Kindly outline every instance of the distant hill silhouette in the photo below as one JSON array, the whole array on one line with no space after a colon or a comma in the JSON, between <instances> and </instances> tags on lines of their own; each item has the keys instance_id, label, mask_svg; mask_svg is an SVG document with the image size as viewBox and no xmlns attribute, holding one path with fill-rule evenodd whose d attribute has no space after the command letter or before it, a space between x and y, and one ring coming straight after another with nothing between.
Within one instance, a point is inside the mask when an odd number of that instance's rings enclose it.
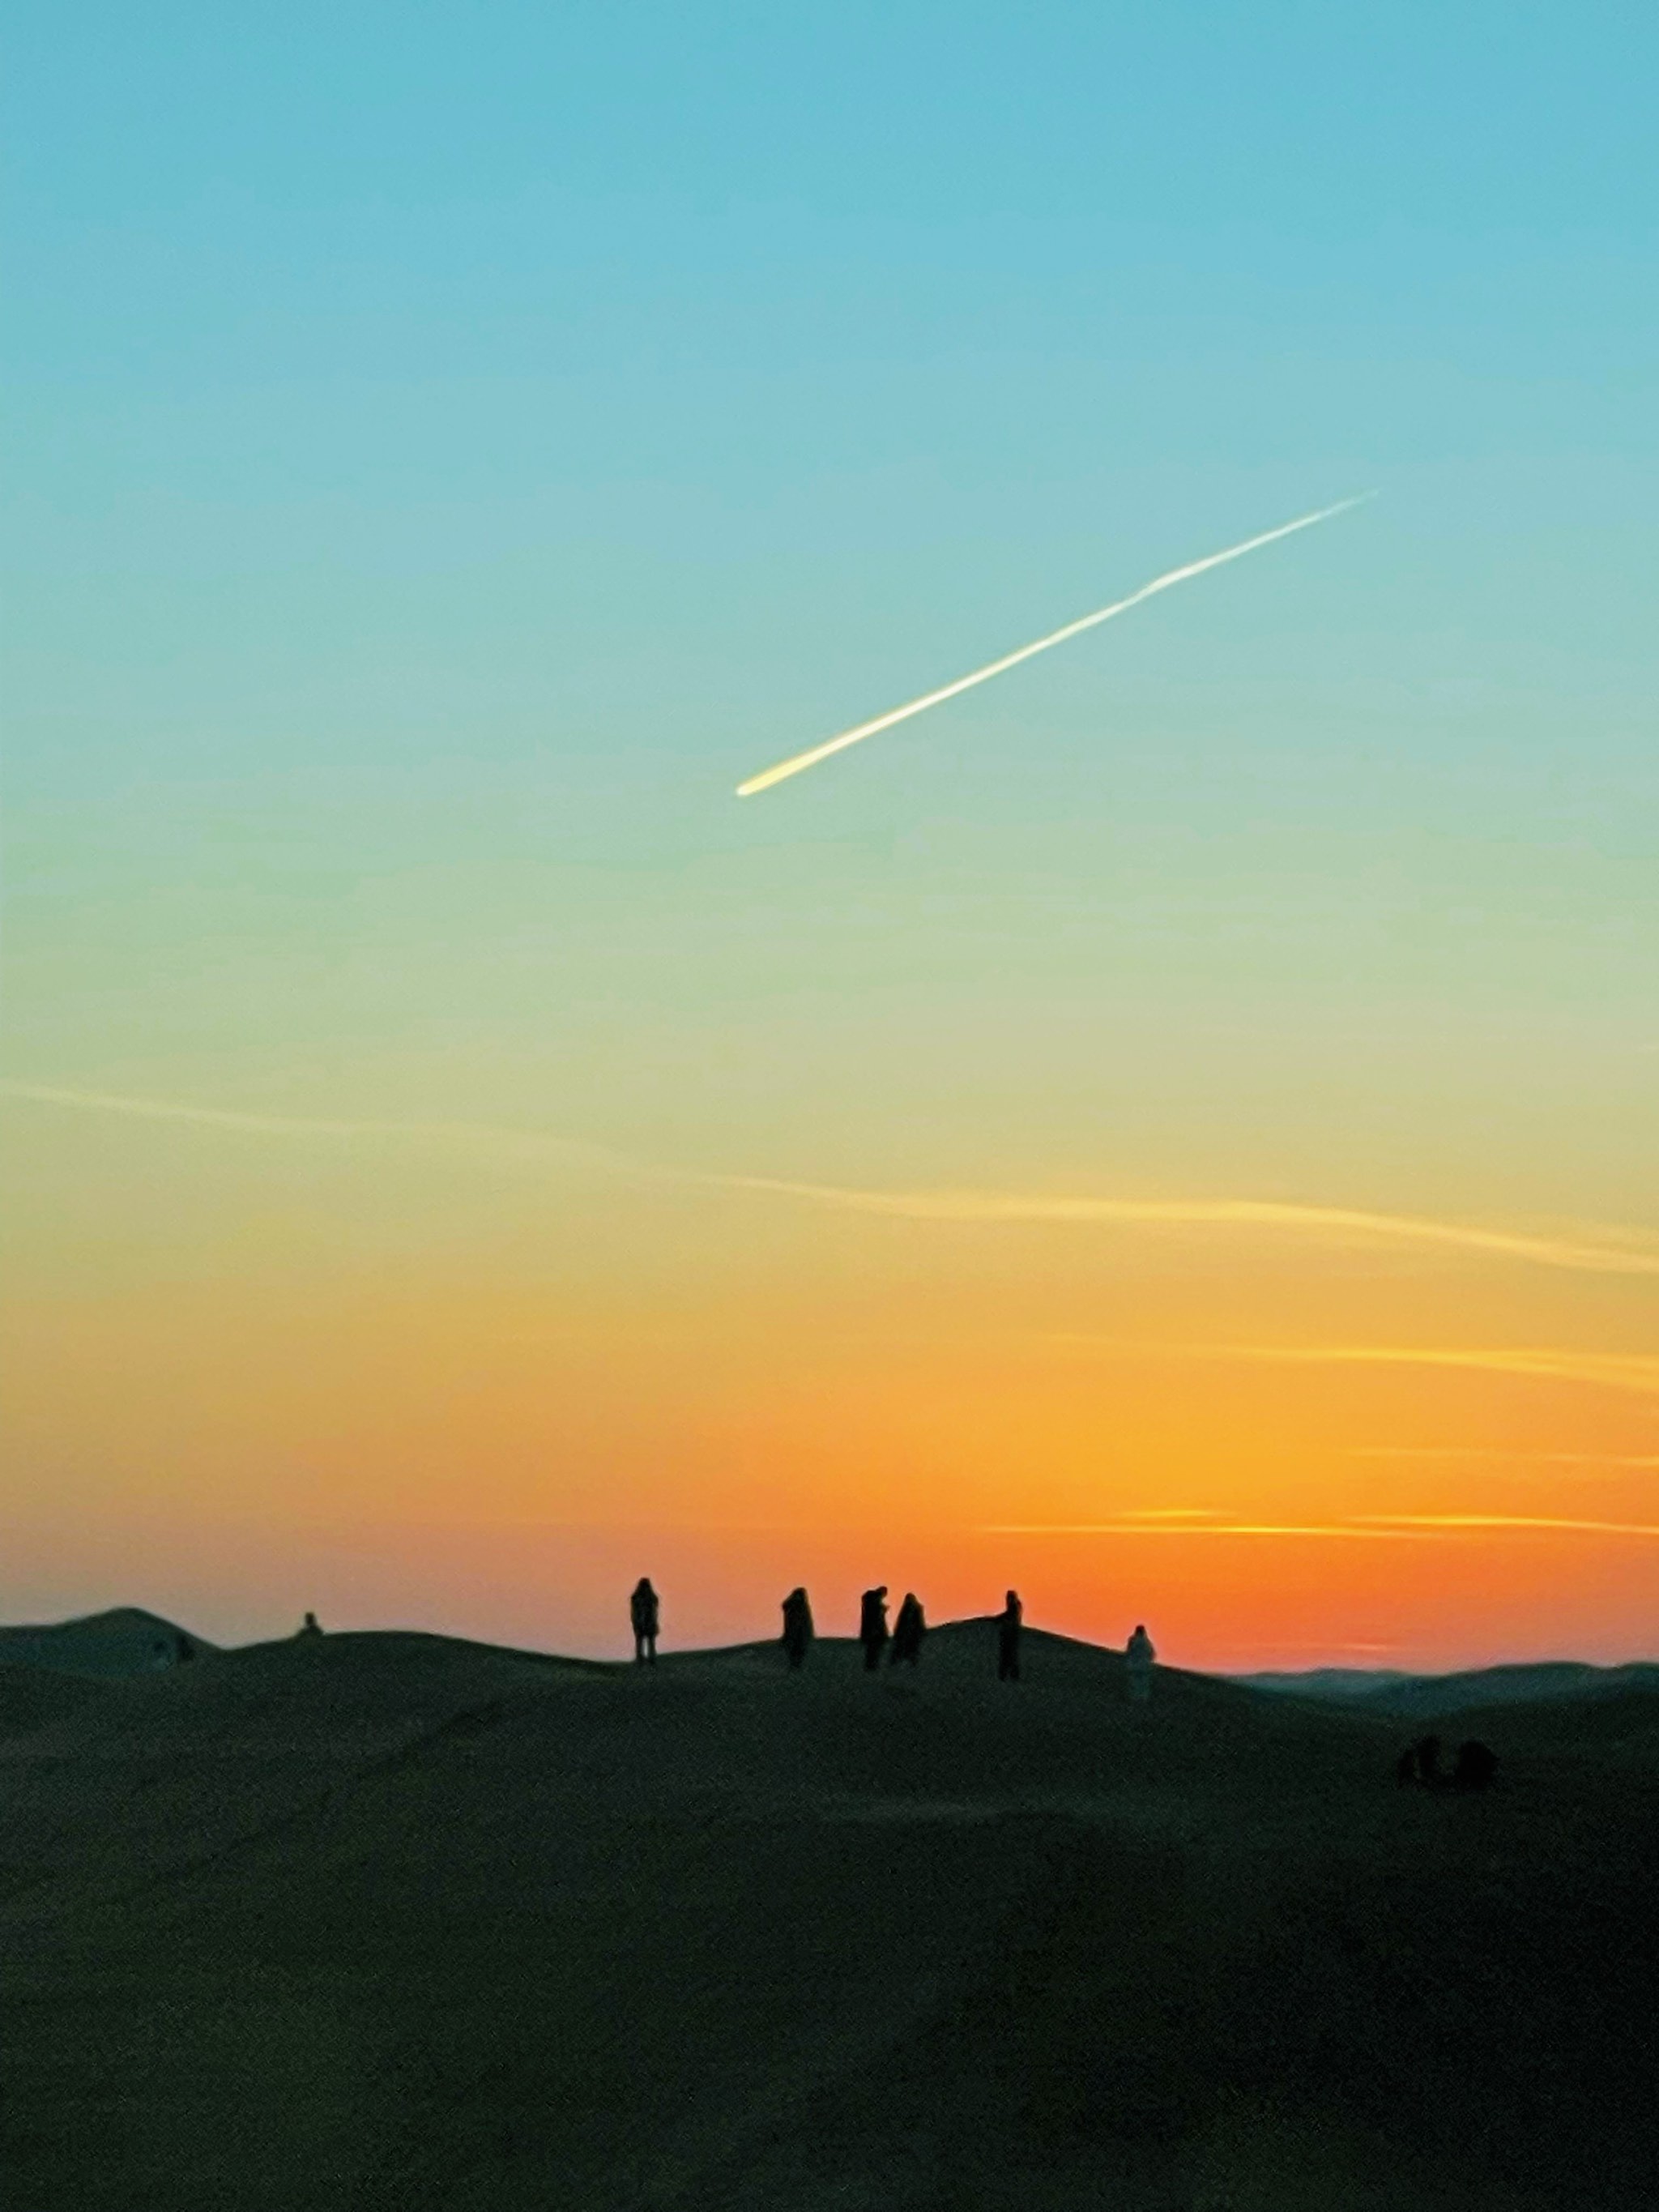
<instances>
[{"instance_id":1,"label":"distant hill silhouette","mask_svg":"<svg viewBox=\"0 0 1659 2212\"><path fill-rule=\"evenodd\" d=\"M1231 1678L1255 1689L1357 1705L1370 1712L1426 1719L1449 1716L1467 1711L1565 1698L1594 1700L1634 1689L1659 1689L1659 1663L1638 1662L1607 1668L1576 1661L1515 1663L1437 1675L1414 1675L1386 1670L1319 1669L1297 1674L1261 1674Z\"/></svg>"},{"instance_id":2,"label":"distant hill silhouette","mask_svg":"<svg viewBox=\"0 0 1659 2212\"><path fill-rule=\"evenodd\" d=\"M1426 1679L1405 1671L1334 1667L1297 1671L1268 1671L1232 1675L1226 1678L1249 1688L1273 1692L1346 1701L1365 1699L1382 1690Z\"/></svg>"},{"instance_id":3,"label":"distant hill silhouette","mask_svg":"<svg viewBox=\"0 0 1659 2212\"><path fill-rule=\"evenodd\" d=\"M234 2203L239 2211L753 2212L908 2203L924 2212L1361 2209L1367 2212L1648 2212L1659 2154L1651 1997L1659 1979L1659 1687L1560 1694L1470 1711L1500 1759L1498 1787L1480 1798L1395 1788L1400 1717L1162 1669L1150 1709L1128 1703L1122 1655L1029 1629L1018 1686L997 1680L994 1623L938 1627L918 1668L867 1675L850 1640L824 1638L796 1674L773 1644L664 1656L655 1670L569 1661L411 1633L331 1634L226 1650L205 1664L106 1678L0 1666L0 1949L7 1962L7 2058L0 2148L7 2202L46 2212Z\"/></svg>"},{"instance_id":4,"label":"distant hill silhouette","mask_svg":"<svg viewBox=\"0 0 1659 2212\"><path fill-rule=\"evenodd\" d=\"M0 1627L0 1665L46 1668L89 1676L122 1676L154 1671L159 1664L172 1664L181 1637L186 1636L197 1653L206 1655L216 1648L195 1634L142 1608L121 1607L59 1624Z\"/></svg>"}]
</instances>

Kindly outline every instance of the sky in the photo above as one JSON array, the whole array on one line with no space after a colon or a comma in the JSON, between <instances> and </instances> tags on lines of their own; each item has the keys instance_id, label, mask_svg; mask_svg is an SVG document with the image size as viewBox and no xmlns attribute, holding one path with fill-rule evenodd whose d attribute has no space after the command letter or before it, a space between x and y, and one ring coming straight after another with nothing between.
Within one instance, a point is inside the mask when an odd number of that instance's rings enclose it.
<instances>
[{"instance_id":1,"label":"sky","mask_svg":"<svg viewBox=\"0 0 1659 2212\"><path fill-rule=\"evenodd\" d=\"M1637 7L659 6L52 9L21 0L3 76L4 757L0 758L0 1619L142 1602L227 1642L288 1632L301 1613L614 1655L638 1573L660 1589L669 1644L773 1634L782 1592L805 1580L823 1629L850 1629L866 1583L916 1588L934 1617L994 1610L1012 1583L1035 1622L1118 1644L1143 1619L1167 1658L1198 1667L1436 1666L1659 1650L1659 640L1650 616L1659 356L1650 100L1659 21ZM1377 495L746 800L738 782L1209 552L1361 492Z\"/></svg>"}]
</instances>

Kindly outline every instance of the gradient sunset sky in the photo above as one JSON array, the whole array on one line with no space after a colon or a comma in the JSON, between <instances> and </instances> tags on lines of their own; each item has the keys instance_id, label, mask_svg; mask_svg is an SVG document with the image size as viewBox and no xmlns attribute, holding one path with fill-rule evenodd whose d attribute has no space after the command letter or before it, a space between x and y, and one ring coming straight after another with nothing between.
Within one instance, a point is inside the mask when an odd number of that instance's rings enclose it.
<instances>
[{"instance_id":1,"label":"gradient sunset sky","mask_svg":"<svg viewBox=\"0 0 1659 2212\"><path fill-rule=\"evenodd\" d=\"M142 1602L227 1641L328 1626L410 1626L599 1654L623 1648L627 1587L651 1572L671 1644L775 1633L782 1591L805 1580L823 1630L850 1629L865 1583L917 1588L934 1617L994 1609L1012 1582L1034 1621L1117 1643L1141 1619L1172 1661L1232 1668L1659 1653L1659 635L1654 598L1657 17L1632 8L842 5L14 8L4 81L5 684L0 1620ZM737 781L1196 557L1351 494L1376 501L1210 574L756 799Z\"/></svg>"}]
</instances>

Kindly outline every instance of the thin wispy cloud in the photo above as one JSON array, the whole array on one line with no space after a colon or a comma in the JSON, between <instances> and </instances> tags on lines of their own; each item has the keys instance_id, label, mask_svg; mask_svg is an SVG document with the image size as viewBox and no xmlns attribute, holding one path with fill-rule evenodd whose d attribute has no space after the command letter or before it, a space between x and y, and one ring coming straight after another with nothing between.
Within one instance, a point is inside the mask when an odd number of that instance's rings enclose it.
<instances>
[{"instance_id":1,"label":"thin wispy cloud","mask_svg":"<svg viewBox=\"0 0 1659 2212\"><path fill-rule=\"evenodd\" d=\"M1052 1334L1048 1341L1100 1351L1119 1358L1318 1365L1373 1365L1437 1368L1575 1382L1646 1395L1659 1395L1659 1356L1590 1352L1557 1347L1455 1347L1362 1345L1300 1346L1246 1344L1164 1343L1070 1332Z\"/></svg>"},{"instance_id":2,"label":"thin wispy cloud","mask_svg":"<svg viewBox=\"0 0 1659 2212\"><path fill-rule=\"evenodd\" d=\"M641 1172L642 1164L603 1146L537 1132L519 1132L494 1125L287 1115L0 1079L0 1097L148 1121L183 1123L243 1133L297 1139L314 1139L432 1140L483 1144L521 1156L537 1151L586 1158Z\"/></svg>"},{"instance_id":3,"label":"thin wispy cloud","mask_svg":"<svg viewBox=\"0 0 1659 2212\"><path fill-rule=\"evenodd\" d=\"M1395 1461L1442 1461L1491 1462L1503 1464L1559 1468L1593 1468L1659 1469L1659 1454L1632 1454L1590 1451L1540 1451L1463 1444L1435 1445L1377 1445L1349 1447L1349 1457Z\"/></svg>"},{"instance_id":4,"label":"thin wispy cloud","mask_svg":"<svg viewBox=\"0 0 1659 2212\"><path fill-rule=\"evenodd\" d=\"M1399 1529L1462 1531L1559 1531L1647 1540L1659 1539L1659 1525L1579 1517L1485 1514L1443 1514L1356 1516L1382 1527Z\"/></svg>"},{"instance_id":5,"label":"thin wispy cloud","mask_svg":"<svg viewBox=\"0 0 1659 2212\"><path fill-rule=\"evenodd\" d=\"M1334 1641L1325 1639L1308 1641L1274 1640L1230 1644L1228 1648L1236 1652L1290 1654L1309 1652L1325 1654L1331 1652L1378 1654L1396 1651L1403 1648L1397 1641L1358 1640Z\"/></svg>"},{"instance_id":6,"label":"thin wispy cloud","mask_svg":"<svg viewBox=\"0 0 1659 2212\"><path fill-rule=\"evenodd\" d=\"M1546 1380L1560 1380L1645 1395L1659 1395L1659 1358L1653 1355L1599 1353L1552 1347L1461 1348L1383 1346L1312 1346L1304 1347L1255 1346L1213 1349L1212 1356L1299 1364L1400 1365L1480 1371Z\"/></svg>"},{"instance_id":7,"label":"thin wispy cloud","mask_svg":"<svg viewBox=\"0 0 1659 2212\"><path fill-rule=\"evenodd\" d=\"M883 731L937 706L1089 629L1106 623L1165 590L1354 507L1375 495L1367 493L1306 515L1164 574L1125 597L1005 655L963 677L845 731L746 780L736 788L738 797L753 796Z\"/></svg>"},{"instance_id":8,"label":"thin wispy cloud","mask_svg":"<svg viewBox=\"0 0 1659 2212\"><path fill-rule=\"evenodd\" d=\"M768 1178L732 1176L731 1183L854 1210L945 1222L1240 1230L1315 1238L1346 1247L1375 1243L1427 1246L1575 1272L1659 1276L1659 1251L1575 1236L1553 1237L1492 1229L1455 1220L1279 1200L1245 1199L1145 1199L972 1190L879 1192Z\"/></svg>"},{"instance_id":9,"label":"thin wispy cloud","mask_svg":"<svg viewBox=\"0 0 1659 2212\"><path fill-rule=\"evenodd\" d=\"M1168 1518L1133 1513L1086 1522L991 1524L978 1533L996 1536L1054 1537L1273 1538L1354 1541L1424 1541L1470 1540L1486 1535L1533 1533L1565 1533L1644 1541L1659 1540L1659 1525L1579 1517L1485 1514L1364 1515L1309 1522L1231 1518L1201 1510L1170 1510Z\"/></svg>"},{"instance_id":10,"label":"thin wispy cloud","mask_svg":"<svg viewBox=\"0 0 1659 2212\"><path fill-rule=\"evenodd\" d=\"M991 1524L978 1532L986 1535L1035 1537L1130 1536L1170 1538L1310 1538L1370 1541L1431 1540L1436 1532L1426 1528L1364 1525L1351 1522L1298 1523L1237 1520L1188 1520L1156 1522L1127 1517L1076 1522L1039 1522Z\"/></svg>"},{"instance_id":11,"label":"thin wispy cloud","mask_svg":"<svg viewBox=\"0 0 1659 2212\"><path fill-rule=\"evenodd\" d=\"M1239 1198L1152 1199L965 1188L882 1190L664 1164L582 1139L491 1124L291 1115L0 1079L0 1098L280 1139L436 1144L521 1164L560 1162L661 1184L774 1198L822 1208L913 1221L946 1224L1212 1231L1284 1237L1346 1249L1411 1247L1578 1273L1659 1277L1659 1249L1642 1246L1633 1231L1541 1235L1435 1218L1285 1200ZM1254 1356L1312 1357L1264 1351Z\"/></svg>"}]
</instances>

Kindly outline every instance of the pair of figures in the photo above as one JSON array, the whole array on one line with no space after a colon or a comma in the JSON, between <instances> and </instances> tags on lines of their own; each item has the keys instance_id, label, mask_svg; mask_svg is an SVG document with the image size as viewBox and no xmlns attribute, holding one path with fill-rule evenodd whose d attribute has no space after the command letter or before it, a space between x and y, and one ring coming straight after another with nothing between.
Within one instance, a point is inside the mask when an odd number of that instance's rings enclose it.
<instances>
[{"instance_id":1,"label":"pair of figures","mask_svg":"<svg viewBox=\"0 0 1659 2212\"><path fill-rule=\"evenodd\" d=\"M1469 1739L1457 1746L1453 1769L1449 1777L1441 1765L1442 1741L1432 1733L1424 1736L1401 1753L1396 1765L1396 1780L1402 1787L1416 1784L1432 1790L1449 1786L1465 1790L1484 1791L1492 1784L1498 1765L1496 1754L1480 1740Z\"/></svg>"},{"instance_id":2,"label":"pair of figures","mask_svg":"<svg viewBox=\"0 0 1659 2212\"><path fill-rule=\"evenodd\" d=\"M922 1605L913 1593L906 1593L890 1635L886 1615L887 1586L882 1584L863 1593L859 1634L866 1671L878 1668L885 1650L890 1664L907 1663L914 1667L918 1663L927 1628Z\"/></svg>"}]
</instances>

